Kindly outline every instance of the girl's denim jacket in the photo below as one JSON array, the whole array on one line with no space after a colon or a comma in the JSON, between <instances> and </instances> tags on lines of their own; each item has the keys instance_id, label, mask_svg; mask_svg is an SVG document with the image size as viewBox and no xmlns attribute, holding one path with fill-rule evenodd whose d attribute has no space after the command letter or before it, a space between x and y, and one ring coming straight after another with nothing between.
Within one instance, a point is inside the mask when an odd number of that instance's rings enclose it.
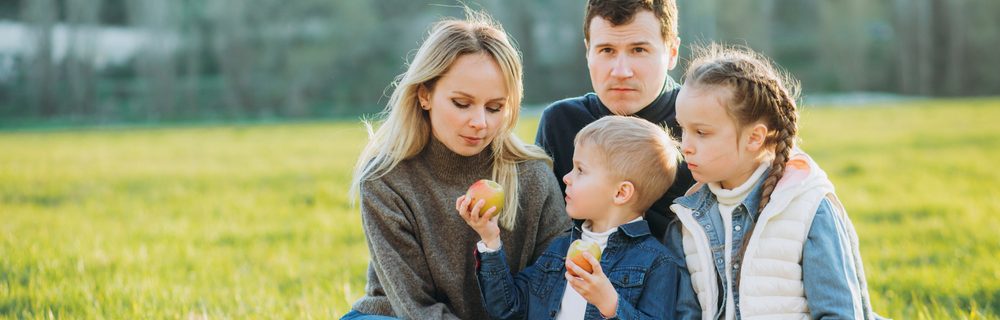
<instances>
[{"instance_id":1,"label":"girl's denim jacket","mask_svg":"<svg viewBox=\"0 0 1000 320\"><path fill-rule=\"evenodd\" d=\"M803 248L802 259L802 275L809 311L813 319L832 318L850 319L855 317L855 304L851 300L860 295L867 297L867 292L856 292L859 287L857 270L847 260L850 242L842 220L837 218L832 204L828 199L823 199L818 208ZM737 268L726 269L724 260L725 232L716 197L705 184L692 194L676 199L675 203L693 210L697 223L706 231L716 272L721 275L716 279L726 279L722 272L731 272L730 277L736 278ZM744 201L733 210L731 227L734 240L731 247L734 265L738 265L737 257L743 245L743 238L757 217L761 190L768 170L756 184ZM681 223L675 219L668 228L663 241L674 255L683 255ZM678 300L681 305L698 305L697 298L692 290L685 290ZM727 285L724 281L720 283L720 294L717 318L725 311ZM739 290L734 290L736 316L739 320Z\"/></svg>"},{"instance_id":2,"label":"girl's denim jacket","mask_svg":"<svg viewBox=\"0 0 1000 320\"><path fill-rule=\"evenodd\" d=\"M687 275L682 256L673 255L651 234L647 221L641 220L620 226L610 237L600 260L602 268L619 295L616 319L673 319L675 314L675 305L681 274ZM575 221L575 226L565 234L554 239L547 249L533 264L517 274L511 274L507 264L503 248L493 253L478 253L480 260L477 270L477 274L484 304L490 316L496 319L554 319L559 313L564 292L567 288L565 276L565 257L572 241L580 238L582 221ZM585 319L604 319L593 304L587 304Z\"/></svg>"}]
</instances>

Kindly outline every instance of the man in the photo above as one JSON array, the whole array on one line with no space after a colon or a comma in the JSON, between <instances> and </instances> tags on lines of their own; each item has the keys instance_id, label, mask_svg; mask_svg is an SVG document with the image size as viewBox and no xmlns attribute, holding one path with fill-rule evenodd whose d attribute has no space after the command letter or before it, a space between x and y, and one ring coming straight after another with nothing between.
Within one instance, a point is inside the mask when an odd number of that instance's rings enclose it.
<instances>
[{"instance_id":1,"label":"man","mask_svg":"<svg viewBox=\"0 0 1000 320\"><path fill-rule=\"evenodd\" d=\"M632 115L669 128L671 135L679 140L681 133L675 117L675 102L679 87L666 73L676 66L680 41L677 30L677 10L674 0L590 0L586 7L584 30L587 61L594 93L558 101L547 107L540 120L536 141L554 160L554 170L564 193L566 187L561 178L573 169L574 137L586 125L606 115ZM668 206L695 183L685 163L680 163L674 185L645 214L653 235L661 239L668 224L674 217Z\"/></svg>"}]
</instances>

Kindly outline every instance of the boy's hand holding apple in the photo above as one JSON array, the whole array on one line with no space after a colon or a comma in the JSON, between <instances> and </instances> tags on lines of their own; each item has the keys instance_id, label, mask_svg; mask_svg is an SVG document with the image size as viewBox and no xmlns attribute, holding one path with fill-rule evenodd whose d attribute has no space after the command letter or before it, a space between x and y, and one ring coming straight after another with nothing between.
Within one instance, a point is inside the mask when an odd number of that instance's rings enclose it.
<instances>
[{"instance_id":1,"label":"boy's hand holding apple","mask_svg":"<svg viewBox=\"0 0 1000 320\"><path fill-rule=\"evenodd\" d=\"M602 315L608 318L615 316L617 312L618 296L617 292L603 271L600 262L601 251L597 244L592 242L577 239L573 242L567 255L566 264L567 271L564 275L571 287L589 303L598 308Z\"/></svg>"}]
</instances>

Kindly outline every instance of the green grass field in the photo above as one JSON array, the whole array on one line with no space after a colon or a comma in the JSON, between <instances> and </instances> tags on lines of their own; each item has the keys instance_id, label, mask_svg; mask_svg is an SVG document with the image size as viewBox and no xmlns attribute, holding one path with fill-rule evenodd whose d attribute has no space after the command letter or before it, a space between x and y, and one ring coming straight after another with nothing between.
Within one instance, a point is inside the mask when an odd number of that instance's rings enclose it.
<instances>
[{"instance_id":1,"label":"green grass field","mask_svg":"<svg viewBox=\"0 0 1000 320\"><path fill-rule=\"evenodd\" d=\"M363 291L368 255L358 213L347 197L351 168L366 137L358 122L116 129L72 129L38 132L0 132L0 318L338 318ZM934 100L899 106L808 108L802 111L802 145L830 174L858 229L876 311L898 319L997 319L1000 314L1000 169L1000 99ZM530 142L538 119L524 119L517 130Z\"/></svg>"}]
</instances>

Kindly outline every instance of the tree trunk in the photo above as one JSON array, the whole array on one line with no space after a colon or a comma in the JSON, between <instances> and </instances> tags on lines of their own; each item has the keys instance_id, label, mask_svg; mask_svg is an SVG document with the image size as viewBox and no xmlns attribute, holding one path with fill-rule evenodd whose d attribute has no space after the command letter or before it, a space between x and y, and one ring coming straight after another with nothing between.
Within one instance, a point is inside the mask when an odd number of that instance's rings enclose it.
<instances>
[{"instance_id":1,"label":"tree trunk","mask_svg":"<svg viewBox=\"0 0 1000 320\"><path fill-rule=\"evenodd\" d=\"M945 4L945 13L944 15L947 19L947 23L941 24L948 26L948 32L945 38L948 43L947 54L944 60L946 69L944 72L946 81L945 92L949 95L958 95L965 94L964 89L968 87L964 80L963 76L969 71L964 68L967 58L965 52L967 43L966 24L969 22L963 21L967 16L965 10L965 0L955 0Z\"/></svg>"},{"instance_id":2,"label":"tree trunk","mask_svg":"<svg viewBox=\"0 0 1000 320\"><path fill-rule=\"evenodd\" d=\"M101 0L92 1L86 0L71 0L67 3L68 27L70 33L69 42L65 64L69 90L69 103L76 116L83 117L96 117L96 100L95 88L98 81L95 71L95 46L98 21L98 9L101 4Z\"/></svg>"},{"instance_id":3,"label":"tree trunk","mask_svg":"<svg viewBox=\"0 0 1000 320\"><path fill-rule=\"evenodd\" d=\"M22 13L32 30L31 39L33 47L28 59L29 70L27 78L30 105L35 111L36 116L49 117L56 115L59 109L57 97L56 80L53 51L53 36L57 13L54 0L36 0L27 2Z\"/></svg>"}]
</instances>

